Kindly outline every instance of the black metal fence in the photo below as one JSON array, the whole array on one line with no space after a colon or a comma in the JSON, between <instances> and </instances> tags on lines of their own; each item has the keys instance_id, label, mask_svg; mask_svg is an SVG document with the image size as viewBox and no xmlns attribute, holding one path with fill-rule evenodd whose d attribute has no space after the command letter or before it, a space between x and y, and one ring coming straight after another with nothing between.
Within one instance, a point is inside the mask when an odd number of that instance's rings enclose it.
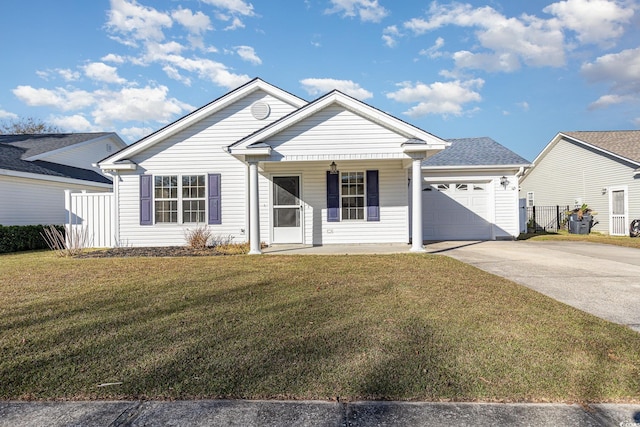
<instances>
[{"instance_id":1,"label":"black metal fence","mask_svg":"<svg viewBox=\"0 0 640 427\"><path fill-rule=\"evenodd\" d=\"M563 206L558 205L554 206L536 206L526 207L527 213L527 233L552 232L556 232L566 227L568 216L569 206Z\"/></svg>"}]
</instances>

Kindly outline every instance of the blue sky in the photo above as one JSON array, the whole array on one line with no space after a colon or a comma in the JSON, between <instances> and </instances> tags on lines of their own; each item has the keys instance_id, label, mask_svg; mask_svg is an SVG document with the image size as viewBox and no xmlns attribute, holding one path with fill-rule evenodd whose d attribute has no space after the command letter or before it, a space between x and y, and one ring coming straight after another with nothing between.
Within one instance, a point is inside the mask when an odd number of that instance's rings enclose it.
<instances>
[{"instance_id":1,"label":"blue sky","mask_svg":"<svg viewBox=\"0 0 640 427\"><path fill-rule=\"evenodd\" d=\"M369 0L59 0L4 0L0 23L3 59L0 75L0 120L34 116L67 131L115 131L130 143L205 104L256 76L310 101L335 88L443 138L489 136L531 161L558 131L640 129L640 6L637 0L498 0L455 2Z\"/></svg>"}]
</instances>

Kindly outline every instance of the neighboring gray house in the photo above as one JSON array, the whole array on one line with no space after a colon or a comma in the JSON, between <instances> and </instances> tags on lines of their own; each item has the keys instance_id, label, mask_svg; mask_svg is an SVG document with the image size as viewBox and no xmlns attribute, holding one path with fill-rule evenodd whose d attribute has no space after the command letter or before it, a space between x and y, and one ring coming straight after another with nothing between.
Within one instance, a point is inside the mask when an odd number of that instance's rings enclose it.
<instances>
[{"instance_id":1,"label":"neighboring gray house","mask_svg":"<svg viewBox=\"0 0 640 427\"><path fill-rule=\"evenodd\" d=\"M586 204L597 213L595 231L613 235L628 235L631 221L640 217L640 131L579 131L579 132L559 132L535 159L532 166L520 180L520 197L527 206L545 206L556 205L574 207Z\"/></svg>"},{"instance_id":2,"label":"neighboring gray house","mask_svg":"<svg viewBox=\"0 0 640 427\"><path fill-rule=\"evenodd\" d=\"M511 239L518 235L519 229L518 195L517 188L518 178L531 163L488 137L477 138L449 139L451 145L423 162L423 176L426 184L423 190L423 230L424 240L478 240Z\"/></svg>"},{"instance_id":3,"label":"neighboring gray house","mask_svg":"<svg viewBox=\"0 0 640 427\"><path fill-rule=\"evenodd\" d=\"M115 133L68 133L58 134L0 135L0 225L63 224L66 220L64 190L69 189L77 191L106 192L112 189L111 179L106 177L94 164L100 159L125 147L124 141Z\"/></svg>"}]
</instances>

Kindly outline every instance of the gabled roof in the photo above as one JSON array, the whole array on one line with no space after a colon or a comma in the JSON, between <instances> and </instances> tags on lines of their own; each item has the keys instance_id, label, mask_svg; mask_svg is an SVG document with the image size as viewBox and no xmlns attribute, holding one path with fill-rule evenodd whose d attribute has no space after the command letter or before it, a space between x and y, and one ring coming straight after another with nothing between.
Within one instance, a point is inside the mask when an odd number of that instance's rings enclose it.
<instances>
[{"instance_id":1,"label":"gabled roof","mask_svg":"<svg viewBox=\"0 0 640 427\"><path fill-rule=\"evenodd\" d=\"M101 165L113 165L118 162L129 158L143 151L212 114L221 110L235 102L256 91L261 90L276 98L281 100L297 108L301 107L308 102L292 94L270 84L258 78L254 79L236 89L229 92L206 105L200 108L134 143L120 151L98 162Z\"/></svg>"},{"instance_id":2,"label":"gabled roof","mask_svg":"<svg viewBox=\"0 0 640 427\"><path fill-rule=\"evenodd\" d=\"M361 116L377 123L406 137L410 145L419 142L426 145L439 145L441 149L448 144L443 140L429 133L384 112L363 102L349 96L337 90L334 90L302 107L233 144L229 148L232 154L236 150L243 150L262 142L299 122L332 105L338 105Z\"/></svg>"},{"instance_id":3,"label":"gabled roof","mask_svg":"<svg viewBox=\"0 0 640 427\"><path fill-rule=\"evenodd\" d=\"M453 167L460 166L528 166L530 162L488 137L479 137L477 138L450 139L446 140L452 144L449 147L422 162L423 168Z\"/></svg>"},{"instance_id":4,"label":"gabled roof","mask_svg":"<svg viewBox=\"0 0 640 427\"><path fill-rule=\"evenodd\" d=\"M24 150L22 157L24 159L30 159L37 156L54 151L75 146L79 144L105 137L114 136L119 140L121 139L114 133L104 132L100 133L68 133L46 134L28 134L0 135L0 144L7 144ZM124 147L124 142L121 143Z\"/></svg>"},{"instance_id":5,"label":"gabled roof","mask_svg":"<svg viewBox=\"0 0 640 427\"><path fill-rule=\"evenodd\" d=\"M591 145L618 156L640 164L640 130L634 130L630 131L587 131L561 132L562 135L566 135L574 140Z\"/></svg>"},{"instance_id":6,"label":"gabled roof","mask_svg":"<svg viewBox=\"0 0 640 427\"><path fill-rule=\"evenodd\" d=\"M0 135L0 169L21 173L43 175L51 177L88 181L104 184L112 184L109 179L95 171L39 160L32 160L44 154L74 146L103 137L116 135L112 133L88 133L84 134L53 134L19 135Z\"/></svg>"},{"instance_id":7,"label":"gabled roof","mask_svg":"<svg viewBox=\"0 0 640 427\"><path fill-rule=\"evenodd\" d=\"M557 143L563 139L566 139L574 143L630 163L636 166L640 166L640 131L575 131L571 132L560 132L551 140L534 160L532 166L535 167Z\"/></svg>"}]
</instances>

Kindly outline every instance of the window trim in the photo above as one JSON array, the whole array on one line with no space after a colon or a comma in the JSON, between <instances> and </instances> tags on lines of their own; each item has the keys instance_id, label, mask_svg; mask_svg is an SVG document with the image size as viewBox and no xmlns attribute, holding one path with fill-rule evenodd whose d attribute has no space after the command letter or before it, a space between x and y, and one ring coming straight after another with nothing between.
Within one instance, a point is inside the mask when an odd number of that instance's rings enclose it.
<instances>
[{"instance_id":1,"label":"window trim","mask_svg":"<svg viewBox=\"0 0 640 427\"><path fill-rule=\"evenodd\" d=\"M180 174L170 173L168 174L161 174L153 175L152 184L152 211L153 225L163 226L166 225L172 226L179 225L208 224L208 196L209 192L208 181L208 173L190 173ZM176 198L156 198L156 178L161 177L176 177ZM191 176L203 177L204 197L183 197L183 181L184 177L193 177ZM168 221L164 221L158 222L156 214L156 201L175 201L177 208L176 222ZM185 222L184 217L184 201L202 201L204 206L203 215L203 222Z\"/></svg>"},{"instance_id":2,"label":"window trim","mask_svg":"<svg viewBox=\"0 0 640 427\"><path fill-rule=\"evenodd\" d=\"M526 205L527 207L531 207L535 206L535 196L534 191L528 191L526 195Z\"/></svg>"},{"instance_id":3,"label":"window trim","mask_svg":"<svg viewBox=\"0 0 640 427\"><path fill-rule=\"evenodd\" d=\"M366 171L353 170L344 172L340 171L339 190L340 204L339 202L340 214L340 221L356 222L361 221L367 221L367 192ZM342 179L344 174L360 174L362 177L362 183L354 182L352 185L356 187L361 185L363 189L363 193L361 195L343 194L343 183ZM362 210L362 218L344 218L343 213L344 206L343 205L343 198L356 197L362 199L362 207L347 207L347 209ZM347 183L348 186L351 183Z\"/></svg>"}]
</instances>

